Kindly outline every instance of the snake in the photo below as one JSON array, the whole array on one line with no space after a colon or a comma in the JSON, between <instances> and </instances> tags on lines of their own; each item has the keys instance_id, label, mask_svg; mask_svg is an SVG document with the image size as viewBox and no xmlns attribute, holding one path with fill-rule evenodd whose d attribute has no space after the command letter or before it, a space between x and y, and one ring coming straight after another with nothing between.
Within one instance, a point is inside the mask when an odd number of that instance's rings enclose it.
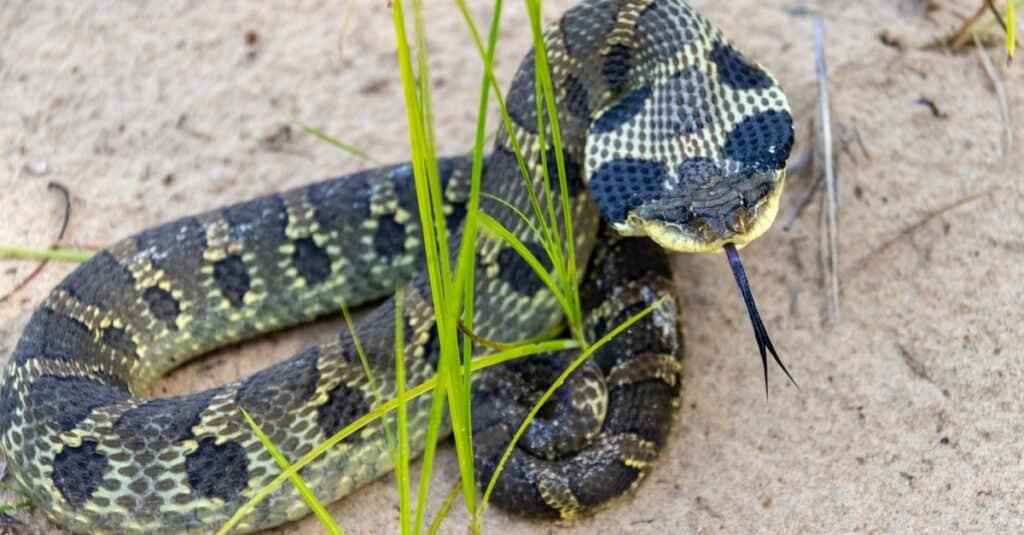
<instances>
[{"instance_id":1,"label":"snake","mask_svg":"<svg viewBox=\"0 0 1024 535\"><path fill-rule=\"evenodd\" d=\"M435 375L441 347L429 279L424 273L423 233L412 165L405 163L371 169L167 222L121 240L74 269L35 309L6 366L0 396L0 450L17 482L51 521L77 533L203 533L213 531L281 471L241 413L248 413L286 459L296 459L396 394L396 322L400 322L406 381L410 389ZM491 502L522 515L570 519L591 513L632 492L650 469L666 441L682 391L681 311L674 297L668 252L717 252L754 241L769 228L777 212L794 129L785 94L769 71L740 52L711 22L682 0L583 0L543 31L544 57L532 49L521 62L505 98L508 124L500 129L480 174L479 210L507 229L550 275L556 269L535 230L545 221L533 208L547 178L564 172L564 187L552 188L554 222L570 215L573 232L555 231L576 250L586 339L595 340L647 306L654 311L596 350L541 409L506 459ZM510 242L485 232L476 234L473 337L509 344L553 331L565 322L562 306L535 268ZM170 370L210 350L352 307L380 301L351 328L253 375L199 393L148 399L139 392ZM482 482L489 480L528 409L579 353L571 351L530 357L485 370L473 379L472 416L474 464ZM392 469L385 418L369 423L300 471L308 488L325 502L339 499ZM462 237L473 183L473 158L467 155L439 159L440 212L456 243ZM306 516L310 509L291 485L277 486L232 529L241 534ZM430 395L407 400L410 449L423 449L431 407ZM555 113L550 117L534 81L540 58L549 64ZM396 306L395 288L400 288L404 306Z\"/></svg>"}]
</instances>

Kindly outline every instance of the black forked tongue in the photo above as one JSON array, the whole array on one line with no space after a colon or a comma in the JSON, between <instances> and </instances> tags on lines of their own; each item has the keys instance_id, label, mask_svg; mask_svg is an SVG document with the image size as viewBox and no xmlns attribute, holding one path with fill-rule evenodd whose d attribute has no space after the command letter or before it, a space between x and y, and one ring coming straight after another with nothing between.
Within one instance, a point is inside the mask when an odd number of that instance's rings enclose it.
<instances>
[{"instance_id":1,"label":"black forked tongue","mask_svg":"<svg viewBox=\"0 0 1024 535\"><path fill-rule=\"evenodd\" d=\"M727 243L724 247L728 260L746 307L759 349L763 367L766 396L768 395L767 354L771 354L774 360L780 367L793 385L799 387L779 357L769 337L758 310L744 269L734 243Z\"/></svg>"}]
</instances>

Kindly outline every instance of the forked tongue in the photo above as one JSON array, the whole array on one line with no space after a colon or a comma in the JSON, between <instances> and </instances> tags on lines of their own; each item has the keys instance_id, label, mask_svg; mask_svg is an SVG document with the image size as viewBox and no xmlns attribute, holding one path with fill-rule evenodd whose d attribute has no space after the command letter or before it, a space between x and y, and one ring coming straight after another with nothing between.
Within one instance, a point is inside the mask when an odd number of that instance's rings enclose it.
<instances>
[{"instance_id":1,"label":"forked tongue","mask_svg":"<svg viewBox=\"0 0 1024 535\"><path fill-rule=\"evenodd\" d=\"M724 247L730 266L746 307L759 349L763 367L766 396L768 395L767 354L771 354L774 360L781 368L793 385L799 387L779 357L769 337L758 310L744 269L741 262L739 254L733 243L727 243Z\"/></svg>"}]
</instances>

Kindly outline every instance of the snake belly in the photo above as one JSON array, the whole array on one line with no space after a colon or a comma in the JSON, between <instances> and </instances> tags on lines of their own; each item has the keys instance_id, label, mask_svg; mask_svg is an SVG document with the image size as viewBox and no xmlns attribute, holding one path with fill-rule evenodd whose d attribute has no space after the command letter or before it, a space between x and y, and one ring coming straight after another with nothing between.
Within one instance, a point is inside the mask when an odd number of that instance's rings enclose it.
<instances>
[{"instance_id":1,"label":"snake belly","mask_svg":"<svg viewBox=\"0 0 1024 535\"><path fill-rule=\"evenodd\" d=\"M349 330L252 376L199 393L147 400L135 395L167 371L208 350L387 296L403 286L404 357L409 387L434 375L439 349L428 279L422 274L421 233L410 165L402 164L354 174L174 221L124 239L82 264L49 294L33 315L8 363L0 395L0 448L13 475L50 519L79 533L204 533L220 525L280 471L241 415L244 408L289 460L299 457L394 394L395 301L389 298L354 325L376 384L370 385ZM492 499L501 506L528 515L571 518L596 510L636 487L664 442L680 392L682 343L665 252L647 239L615 237L601 221L602 214L620 232L632 202L655 200L656 165L694 153L725 154L725 168L746 172L749 163L771 171L790 151L792 127L783 97L768 73L741 57L718 30L681 0L584 0L544 32L553 81L563 154L554 153L547 116L538 117L532 50L523 60L506 97L512 128L500 129L483 173L480 209L503 225L540 259L547 256L530 229L542 223L534 216L531 191L544 191L544 171L555 177L558 155L565 164L568 202L579 266L590 266L581 291L588 339L594 339L662 297L663 305L606 346L577 371L542 410L510 457ZM524 260L501 239L478 235L474 332L485 339L512 342L549 332L563 321L558 302ZM474 382L475 463L482 478L489 477L526 409L574 356L558 353L490 369ZM301 471L304 481L325 503L342 497L391 469L383 422L368 425ZM304 516L309 510L291 485L280 485L237 526L236 532L254 531ZM466 209L471 161L465 156L440 161L445 217L457 241ZM408 403L411 451L422 448L430 402L428 395ZM694 183L718 162L707 157L687 159L684 179ZM659 154L658 136L681 136L682 154ZM699 207L707 221L730 223L719 204ZM561 221L561 191L554 191L556 218ZM755 205L744 196L739 208L754 213ZM600 180L587 181L586 170L597 168ZM650 88L672 89L670 100Z\"/></svg>"}]
</instances>

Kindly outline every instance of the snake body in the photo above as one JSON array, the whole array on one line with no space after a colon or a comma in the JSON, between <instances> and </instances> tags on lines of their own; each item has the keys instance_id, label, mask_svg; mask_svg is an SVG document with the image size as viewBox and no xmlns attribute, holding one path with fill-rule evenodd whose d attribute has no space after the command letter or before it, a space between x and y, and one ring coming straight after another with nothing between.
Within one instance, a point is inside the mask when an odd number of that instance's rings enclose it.
<instances>
[{"instance_id":1,"label":"snake body","mask_svg":"<svg viewBox=\"0 0 1024 535\"><path fill-rule=\"evenodd\" d=\"M288 459L295 459L394 394L395 300L389 298L355 325L376 384L370 385L349 330L255 375L199 393L151 400L134 395L154 379L207 350L387 296L403 283L404 360L410 387L434 375L439 348L428 280L422 274L421 230L409 164L379 168L187 217L121 240L79 267L34 312L6 368L0 399L0 447L10 470L50 519L78 533L210 532L279 472L269 452L258 442L239 409L246 410ZM646 235L662 247L697 252L754 239L772 222L791 144L792 127L784 95L767 71L743 57L715 27L680 0L586 0L566 13L544 35L553 77L578 265L590 266L581 291L591 340L643 308L666 296L661 307L606 346L572 376L534 420L505 467L492 500L522 514L570 518L599 508L637 485L662 446L678 403L682 348L666 253L648 238L620 238L618 235ZM537 222L512 146L516 140L535 191L543 191L544 165L556 176L549 121L538 126L532 51L520 66L506 99L513 126L500 131L484 169L480 209L503 225L540 259L546 258L531 229ZM561 323L561 307L527 263L505 241L478 236L474 334L495 341L514 341L543 334ZM473 414L477 469L487 479L527 409L573 355L548 355L494 368L476 380ZM386 472L392 464L382 422L370 424L300 472L308 486L323 501L336 500ZM309 510L290 485L281 485L238 525L239 533L273 526L305 515ZM439 162L449 228L460 239L472 160L456 156ZM429 395L409 402L410 443L413 452L424 446Z\"/></svg>"}]
</instances>

